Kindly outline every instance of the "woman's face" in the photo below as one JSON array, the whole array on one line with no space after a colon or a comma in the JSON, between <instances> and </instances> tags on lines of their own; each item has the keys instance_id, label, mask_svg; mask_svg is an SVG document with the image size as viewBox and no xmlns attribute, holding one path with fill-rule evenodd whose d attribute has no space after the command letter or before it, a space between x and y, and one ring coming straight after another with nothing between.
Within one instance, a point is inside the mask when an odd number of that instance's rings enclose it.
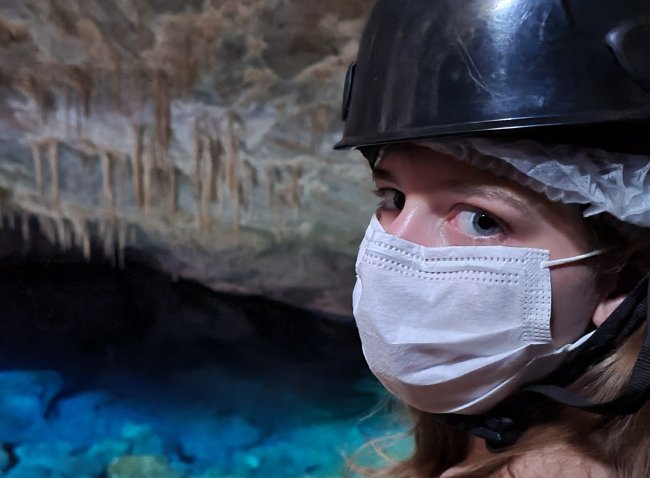
<instances>
[{"instance_id":1,"label":"woman's face","mask_svg":"<svg viewBox=\"0 0 650 478\"><path fill-rule=\"evenodd\" d=\"M593 246L579 206L551 202L546 197L512 181L475 168L449 156L442 155L426 148L409 145L389 147L373 173L380 202L377 212L378 219L387 233L427 247L456 246L493 246L530 247L550 250L550 260L575 256L592 250ZM552 293L552 329L554 341L558 346L573 341L584 333L599 302L594 272L585 262L553 267L551 271Z\"/></svg>"}]
</instances>

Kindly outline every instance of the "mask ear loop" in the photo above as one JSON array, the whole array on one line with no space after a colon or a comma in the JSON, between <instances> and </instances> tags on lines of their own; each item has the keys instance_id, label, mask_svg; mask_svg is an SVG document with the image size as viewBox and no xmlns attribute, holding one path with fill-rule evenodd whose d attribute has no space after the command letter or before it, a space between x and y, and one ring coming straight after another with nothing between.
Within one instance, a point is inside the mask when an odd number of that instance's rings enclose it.
<instances>
[{"instance_id":1,"label":"mask ear loop","mask_svg":"<svg viewBox=\"0 0 650 478\"><path fill-rule=\"evenodd\" d=\"M613 415L629 415L637 412L650 399L650 327L647 322L650 317L650 273L644 280L585 343L581 354L574 356L574 360L569 359L561 368L565 370L575 366L584 369L590 364L603 359L606 354L617 347L645 322L646 326L644 340L627 385L617 398L607 402L595 403L560 386L540 384L527 386L520 392L539 394L567 406L598 414ZM567 384L571 377L566 377L561 381Z\"/></svg>"},{"instance_id":2,"label":"mask ear loop","mask_svg":"<svg viewBox=\"0 0 650 478\"><path fill-rule=\"evenodd\" d=\"M611 246L613 247L603 248L579 255L566 258L557 259L553 260L549 260L541 262L540 267L543 268L549 268L557 266L576 262L580 261L596 256L601 255L610 251L616 248L618 246Z\"/></svg>"},{"instance_id":3,"label":"mask ear loop","mask_svg":"<svg viewBox=\"0 0 650 478\"><path fill-rule=\"evenodd\" d=\"M490 412L477 416L469 416L453 414L445 415L443 419L452 426L484 439L490 451L496 451L515 444L528 428L539 422L534 420L528 412L530 404L534 407L536 402L529 397L524 399L524 394L533 394L550 400L559 404L602 415L630 415L635 413L650 399L650 323L650 273L635 288L624 301L584 344L572 351L561 367L547 379L547 383L526 386L517 393L503 401ZM595 403L565 388L593 364L601 361L614 350L623 344L645 321L646 325L644 341L627 384L619 396L608 402Z\"/></svg>"}]
</instances>

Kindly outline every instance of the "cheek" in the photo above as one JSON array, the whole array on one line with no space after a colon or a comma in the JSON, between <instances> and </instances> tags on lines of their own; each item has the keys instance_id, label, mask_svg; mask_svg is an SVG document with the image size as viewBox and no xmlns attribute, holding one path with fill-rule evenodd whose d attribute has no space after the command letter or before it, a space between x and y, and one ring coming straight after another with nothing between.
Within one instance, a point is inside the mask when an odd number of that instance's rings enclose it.
<instances>
[{"instance_id":1,"label":"cheek","mask_svg":"<svg viewBox=\"0 0 650 478\"><path fill-rule=\"evenodd\" d=\"M591 324L593 314L599 300L596 284L596 277L592 270L585 266L574 265L565 267L558 267L551 271L552 293L552 317L551 322L552 334L555 346L558 346L573 342L582 335Z\"/></svg>"}]
</instances>

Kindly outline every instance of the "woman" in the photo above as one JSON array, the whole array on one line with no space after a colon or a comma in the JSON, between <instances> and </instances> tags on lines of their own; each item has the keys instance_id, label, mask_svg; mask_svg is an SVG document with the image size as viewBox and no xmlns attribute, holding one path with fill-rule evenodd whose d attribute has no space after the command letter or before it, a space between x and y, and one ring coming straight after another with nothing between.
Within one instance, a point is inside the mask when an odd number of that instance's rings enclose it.
<instances>
[{"instance_id":1,"label":"woman","mask_svg":"<svg viewBox=\"0 0 650 478\"><path fill-rule=\"evenodd\" d=\"M410 459L378 474L408 477L513 476L650 477L650 405L650 334L647 329L650 258L650 138L650 59L644 53L650 43L650 4L633 0L554 2L539 0L378 0L366 26L356 65L349 70L344 101L345 133L338 147L358 147L370 161L380 201L360 248L353 305L366 359L378 379L409 406L414 423L415 452Z\"/></svg>"}]
</instances>

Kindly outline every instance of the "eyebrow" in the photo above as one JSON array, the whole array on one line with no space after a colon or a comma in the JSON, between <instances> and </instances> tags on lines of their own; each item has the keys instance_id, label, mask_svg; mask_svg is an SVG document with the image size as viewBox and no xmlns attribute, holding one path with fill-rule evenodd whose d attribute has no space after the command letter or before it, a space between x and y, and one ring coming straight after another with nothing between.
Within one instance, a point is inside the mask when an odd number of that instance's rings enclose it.
<instances>
[{"instance_id":1,"label":"eyebrow","mask_svg":"<svg viewBox=\"0 0 650 478\"><path fill-rule=\"evenodd\" d=\"M471 197L478 197L490 200L496 200L507 204L514 209L520 210L538 217L542 216L541 209L545 206L520 198L513 192L509 192L506 188L496 185L486 185L453 179L441 181L440 187L456 194ZM372 169L373 181L382 180L392 182L396 182L395 176L388 170L378 167Z\"/></svg>"},{"instance_id":2,"label":"eyebrow","mask_svg":"<svg viewBox=\"0 0 650 478\"><path fill-rule=\"evenodd\" d=\"M480 197L489 200L497 200L507 204L512 208L539 216L543 205L539 205L518 197L516 193L510 192L506 189L497 185L484 185L476 184L455 180L449 180L441 182L441 187L460 195L475 197Z\"/></svg>"},{"instance_id":3,"label":"eyebrow","mask_svg":"<svg viewBox=\"0 0 650 478\"><path fill-rule=\"evenodd\" d=\"M388 181L395 182L395 177L388 171L379 167L376 167L372 169L373 180L377 181L378 180L383 180Z\"/></svg>"}]
</instances>

